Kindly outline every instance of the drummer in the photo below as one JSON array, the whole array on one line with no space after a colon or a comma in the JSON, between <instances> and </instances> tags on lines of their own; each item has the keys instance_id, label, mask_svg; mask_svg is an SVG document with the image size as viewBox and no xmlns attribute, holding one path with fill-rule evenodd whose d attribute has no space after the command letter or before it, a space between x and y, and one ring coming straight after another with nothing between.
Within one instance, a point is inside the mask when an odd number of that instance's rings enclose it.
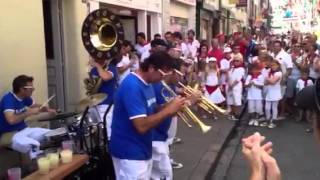
<instances>
[{"instance_id":1,"label":"drummer","mask_svg":"<svg viewBox=\"0 0 320 180\"><path fill-rule=\"evenodd\" d=\"M32 128L28 127L24 120L28 117L45 111L55 113L55 110L51 109L47 107L40 108L41 105L35 103L31 96L34 90L33 81L33 77L25 75L19 75L14 79L12 85L14 90L5 94L2 98L0 102L0 139L1 145L11 147L12 149L22 153L31 153L31 149L34 147L38 149L40 145L40 141L44 139L44 134L50 131L49 129L39 128Z\"/></svg>"},{"instance_id":2,"label":"drummer","mask_svg":"<svg viewBox=\"0 0 320 180\"><path fill-rule=\"evenodd\" d=\"M117 82L118 76L116 65L118 60L116 59L111 60L111 61L108 65L106 60L101 60L95 59L97 60L90 59L90 64L93 68L91 69L90 74L93 77L97 78L97 77L102 79L102 83L100 87L99 88L97 93L103 93L107 94L107 98L101 103L97 106L95 107L90 109L90 113L94 113L95 108L98 110L99 118L101 122L105 113L109 105L112 105L115 91L117 86ZM112 118L113 107L112 106L106 117L107 123L107 129L108 139L110 139L111 131L111 127L110 129Z\"/></svg>"}]
</instances>

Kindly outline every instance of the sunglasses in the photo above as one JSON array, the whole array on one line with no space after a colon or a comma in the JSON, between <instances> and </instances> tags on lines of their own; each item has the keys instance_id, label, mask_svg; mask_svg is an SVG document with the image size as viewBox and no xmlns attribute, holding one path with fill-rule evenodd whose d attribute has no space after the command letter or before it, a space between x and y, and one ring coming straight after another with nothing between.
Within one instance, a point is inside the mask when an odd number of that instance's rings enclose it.
<instances>
[{"instance_id":1,"label":"sunglasses","mask_svg":"<svg viewBox=\"0 0 320 180\"><path fill-rule=\"evenodd\" d=\"M160 69L158 69L158 73L159 71L162 76L167 76L172 74L172 71L171 71L167 73L163 71Z\"/></svg>"},{"instance_id":2,"label":"sunglasses","mask_svg":"<svg viewBox=\"0 0 320 180\"><path fill-rule=\"evenodd\" d=\"M35 88L32 86L24 86L23 89L30 89L34 90Z\"/></svg>"}]
</instances>

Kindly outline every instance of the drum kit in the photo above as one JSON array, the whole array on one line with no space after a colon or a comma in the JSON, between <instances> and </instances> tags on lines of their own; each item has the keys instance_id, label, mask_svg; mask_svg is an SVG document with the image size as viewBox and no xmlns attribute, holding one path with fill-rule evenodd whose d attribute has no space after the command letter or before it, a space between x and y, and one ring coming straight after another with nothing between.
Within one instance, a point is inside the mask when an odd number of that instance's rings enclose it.
<instances>
[{"instance_id":1,"label":"drum kit","mask_svg":"<svg viewBox=\"0 0 320 180\"><path fill-rule=\"evenodd\" d=\"M106 99L107 95L103 93L99 93L92 95L88 96L77 103L75 112L58 113L58 114L55 113L43 112L36 115L29 116L25 121L32 121L45 122L60 121L65 120L61 127L52 130L45 134L45 141L41 145L41 149L45 149L50 148L59 147L63 141L67 140L71 140L75 141L75 144L79 144L78 148L75 148L79 151L91 153L93 151L95 143L101 145L101 141L108 139L103 131L106 130L105 123L98 118L89 113L89 108L92 108L98 105ZM100 139L93 139L98 138ZM87 145L90 144L90 146Z\"/></svg>"}]
</instances>

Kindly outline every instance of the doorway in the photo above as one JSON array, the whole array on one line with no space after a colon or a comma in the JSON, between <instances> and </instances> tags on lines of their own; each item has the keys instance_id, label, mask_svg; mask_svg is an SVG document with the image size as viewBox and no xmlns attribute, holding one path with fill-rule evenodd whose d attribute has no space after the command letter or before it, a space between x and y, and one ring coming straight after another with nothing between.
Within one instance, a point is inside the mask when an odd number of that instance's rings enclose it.
<instances>
[{"instance_id":1,"label":"doorway","mask_svg":"<svg viewBox=\"0 0 320 180\"><path fill-rule=\"evenodd\" d=\"M48 87L48 93L49 97L55 94L55 96L49 104L51 107L65 111L66 107L65 102L65 82L64 78L65 76L63 52L63 47L62 14L62 4L61 0L42 0L43 4L44 29L45 38L46 54L47 69Z\"/></svg>"}]
</instances>

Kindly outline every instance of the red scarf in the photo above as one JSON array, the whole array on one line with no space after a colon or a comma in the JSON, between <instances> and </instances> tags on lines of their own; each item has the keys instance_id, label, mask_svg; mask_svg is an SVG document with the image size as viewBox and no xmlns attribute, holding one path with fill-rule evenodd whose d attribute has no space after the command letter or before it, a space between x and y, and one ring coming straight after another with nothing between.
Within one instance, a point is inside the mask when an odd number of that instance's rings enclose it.
<instances>
[{"instance_id":1,"label":"red scarf","mask_svg":"<svg viewBox=\"0 0 320 180\"><path fill-rule=\"evenodd\" d=\"M253 79L257 79L259 75L260 77L261 73L261 72L257 73L250 73L250 74L252 78Z\"/></svg>"},{"instance_id":2,"label":"red scarf","mask_svg":"<svg viewBox=\"0 0 320 180\"><path fill-rule=\"evenodd\" d=\"M208 93L211 94L219 88L219 85L213 86L205 85L205 87Z\"/></svg>"},{"instance_id":3,"label":"red scarf","mask_svg":"<svg viewBox=\"0 0 320 180\"><path fill-rule=\"evenodd\" d=\"M270 70L268 76L269 77L274 76L274 74L278 71L274 71Z\"/></svg>"},{"instance_id":4,"label":"red scarf","mask_svg":"<svg viewBox=\"0 0 320 180\"><path fill-rule=\"evenodd\" d=\"M308 79L304 80L305 79L301 79L304 81L304 87L307 87L308 83Z\"/></svg>"}]
</instances>

